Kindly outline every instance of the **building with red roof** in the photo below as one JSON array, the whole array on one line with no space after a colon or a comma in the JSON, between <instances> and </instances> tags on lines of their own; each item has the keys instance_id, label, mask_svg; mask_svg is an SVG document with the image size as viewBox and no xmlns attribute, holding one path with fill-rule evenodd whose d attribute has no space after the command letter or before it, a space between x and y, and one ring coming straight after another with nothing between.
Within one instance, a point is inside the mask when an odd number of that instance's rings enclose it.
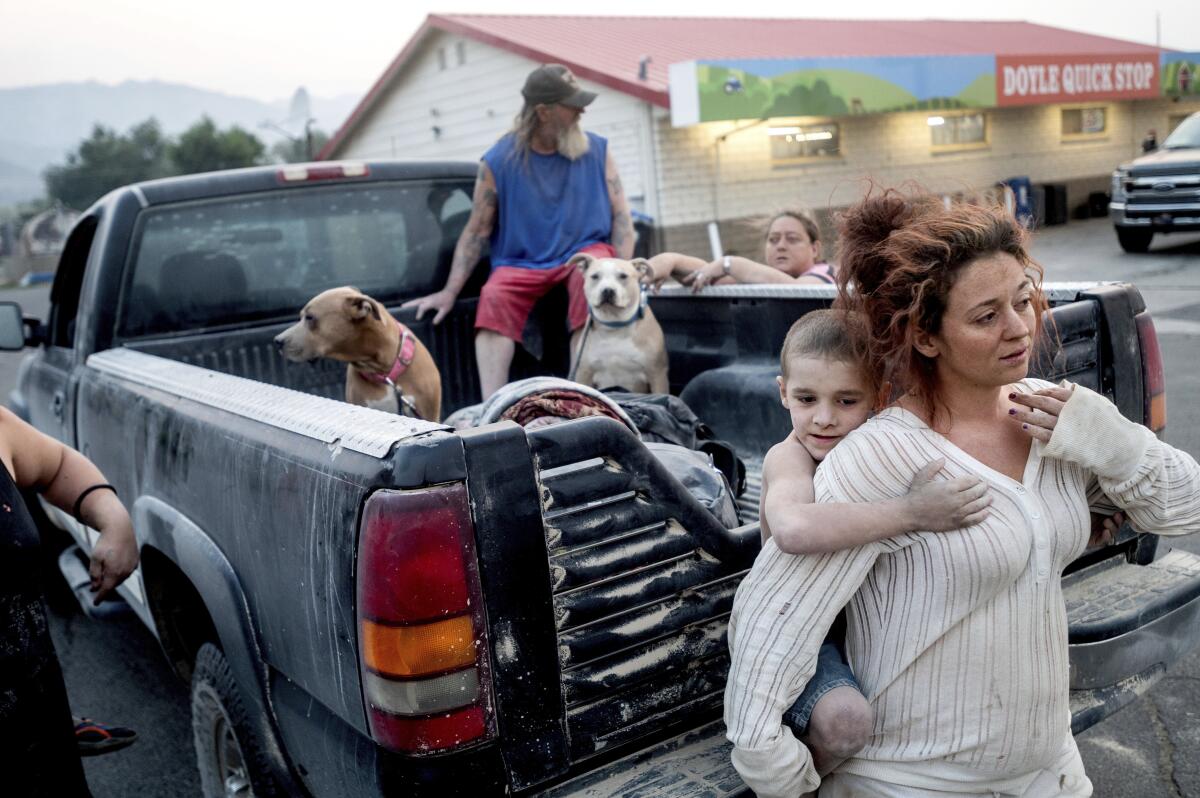
<instances>
[{"instance_id":1,"label":"building with red roof","mask_svg":"<svg viewBox=\"0 0 1200 798\"><path fill-rule=\"evenodd\" d=\"M719 221L725 250L755 252L754 230L734 223L783 206L804 205L817 209L844 206L860 194L864 178L889 186L911 180L947 193L988 189L1000 180L1020 175L1061 187L1071 207L1106 188L1113 166L1137 153L1149 129L1161 136L1199 105L1195 84L1167 85L1180 68L1195 71L1196 54L1167 53L1151 46L1023 22L430 15L381 76L321 154L325 158L478 158L509 127L522 102L519 91L527 73L540 63L563 63L598 97L582 119L586 128L607 137L634 207L655 219L661 248L708 255L707 222Z\"/></svg>"}]
</instances>

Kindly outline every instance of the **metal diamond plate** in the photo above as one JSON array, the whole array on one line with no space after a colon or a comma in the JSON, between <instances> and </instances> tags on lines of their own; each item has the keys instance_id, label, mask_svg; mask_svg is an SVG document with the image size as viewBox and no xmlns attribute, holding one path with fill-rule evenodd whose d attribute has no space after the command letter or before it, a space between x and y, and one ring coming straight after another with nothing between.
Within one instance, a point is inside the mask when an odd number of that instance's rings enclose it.
<instances>
[{"instance_id":1,"label":"metal diamond plate","mask_svg":"<svg viewBox=\"0 0 1200 798\"><path fill-rule=\"evenodd\" d=\"M837 293L836 286L829 285L801 284L797 285L777 284L738 284L707 287L695 295L690 288L679 285L665 285L657 296L668 297L699 297L753 299L795 298L800 299L833 299ZM1098 282L1048 282L1043 285L1043 290L1051 302L1073 301L1081 292L1114 283Z\"/></svg>"},{"instance_id":2,"label":"metal diamond plate","mask_svg":"<svg viewBox=\"0 0 1200 798\"><path fill-rule=\"evenodd\" d=\"M383 457L402 439L431 431L449 429L442 425L404 417L222 373L124 348L119 348L91 355L87 361L87 367L109 375L323 442L376 457Z\"/></svg>"}]
</instances>

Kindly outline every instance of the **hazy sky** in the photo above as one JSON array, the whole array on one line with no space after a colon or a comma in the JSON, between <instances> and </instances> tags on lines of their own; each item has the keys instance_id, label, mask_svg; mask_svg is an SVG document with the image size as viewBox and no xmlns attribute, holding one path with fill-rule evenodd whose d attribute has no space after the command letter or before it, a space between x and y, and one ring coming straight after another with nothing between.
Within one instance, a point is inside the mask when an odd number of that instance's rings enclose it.
<instances>
[{"instance_id":1,"label":"hazy sky","mask_svg":"<svg viewBox=\"0 0 1200 798\"><path fill-rule=\"evenodd\" d=\"M365 93L429 13L561 13L572 4L542 0L503 3L457 0L447 6L419 0L338 0L320 3L267 0L0 0L0 88L69 81L95 80L110 84L128 80L158 79L267 100L286 98L300 84L317 96ZM601 4L579 4L612 15L645 13L651 7L655 15L694 16L991 19L1020 19L1151 44L1155 42L1155 11L1161 14L1162 45L1173 49L1200 50L1200 3L1195 0L1095 0L1087 3L1056 0L1011 0L989 3L968 3L961 0L913 0L903 3L863 0L847 5L750 0L690 0L609 0ZM797 55L803 55L803 42L797 42Z\"/></svg>"}]
</instances>

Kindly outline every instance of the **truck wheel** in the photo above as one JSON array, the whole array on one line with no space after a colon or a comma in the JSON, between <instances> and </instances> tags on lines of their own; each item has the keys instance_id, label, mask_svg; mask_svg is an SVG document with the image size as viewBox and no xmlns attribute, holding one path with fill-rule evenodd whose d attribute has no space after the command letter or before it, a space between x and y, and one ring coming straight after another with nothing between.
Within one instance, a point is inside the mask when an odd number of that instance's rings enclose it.
<instances>
[{"instance_id":1,"label":"truck wheel","mask_svg":"<svg viewBox=\"0 0 1200 798\"><path fill-rule=\"evenodd\" d=\"M211 643L205 643L197 654L191 688L191 706L193 735L203 798L261 798L282 795L271 776L257 740L247 721L247 714L238 689L223 653Z\"/></svg>"},{"instance_id":2,"label":"truck wheel","mask_svg":"<svg viewBox=\"0 0 1200 798\"><path fill-rule=\"evenodd\" d=\"M1126 253L1144 253L1148 251L1154 233L1148 230L1121 228L1117 227L1116 232L1120 246Z\"/></svg>"}]
</instances>

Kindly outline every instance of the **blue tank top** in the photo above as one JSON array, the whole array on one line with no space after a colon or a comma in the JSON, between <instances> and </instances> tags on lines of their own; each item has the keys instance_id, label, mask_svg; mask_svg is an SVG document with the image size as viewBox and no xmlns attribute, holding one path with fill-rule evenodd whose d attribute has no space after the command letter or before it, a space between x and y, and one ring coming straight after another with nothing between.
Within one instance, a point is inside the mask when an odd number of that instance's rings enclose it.
<instances>
[{"instance_id":1,"label":"blue tank top","mask_svg":"<svg viewBox=\"0 0 1200 798\"><path fill-rule=\"evenodd\" d=\"M607 142L603 137L587 132L590 143L588 152L573 162L558 154L545 155L530 151L527 158L514 151L514 140L511 134L504 136L482 157L495 178L498 197L497 219L491 238L491 267L508 266L547 270L561 265L572 255L588 245L610 241L612 213L605 177Z\"/></svg>"}]
</instances>

